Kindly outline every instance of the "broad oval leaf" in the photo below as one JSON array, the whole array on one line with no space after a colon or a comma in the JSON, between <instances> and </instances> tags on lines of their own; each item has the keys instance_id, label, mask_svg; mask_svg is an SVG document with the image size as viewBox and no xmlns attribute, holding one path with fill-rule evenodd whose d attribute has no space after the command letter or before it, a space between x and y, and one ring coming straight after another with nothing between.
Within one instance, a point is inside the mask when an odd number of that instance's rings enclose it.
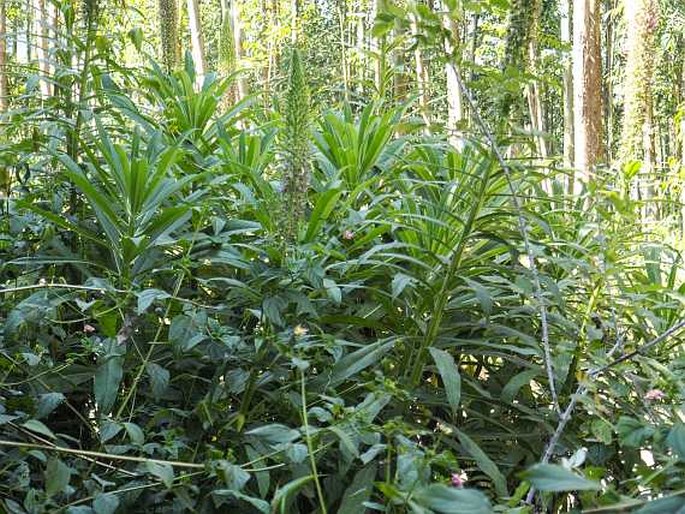
<instances>
[{"instance_id":1,"label":"broad oval leaf","mask_svg":"<svg viewBox=\"0 0 685 514\"><path fill-rule=\"evenodd\" d=\"M545 464L537 464L521 474L521 477L530 482L537 489L544 492L562 492L580 490L597 490L601 488L599 483L585 478L559 465Z\"/></svg>"},{"instance_id":2,"label":"broad oval leaf","mask_svg":"<svg viewBox=\"0 0 685 514\"><path fill-rule=\"evenodd\" d=\"M452 488L442 484L434 484L420 489L412 496L413 501L432 510L432 511L444 514L492 514L492 508L488 499L483 493L474 489L466 489Z\"/></svg>"}]
</instances>

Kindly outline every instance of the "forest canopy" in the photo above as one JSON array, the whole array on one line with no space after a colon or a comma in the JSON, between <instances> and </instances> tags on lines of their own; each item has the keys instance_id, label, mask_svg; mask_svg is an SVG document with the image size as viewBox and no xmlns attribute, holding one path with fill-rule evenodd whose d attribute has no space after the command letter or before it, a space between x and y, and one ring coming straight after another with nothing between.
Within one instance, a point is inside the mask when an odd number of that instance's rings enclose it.
<instances>
[{"instance_id":1,"label":"forest canopy","mask_svg":"<svg viewBox=\"0 0 685 514\"><path fill-rule=\"evenodd\" d=\"M685 2L669 0L0 0L0 512L11 514L235 513L294 514L685 513L685 243Z\"/></svg>"}]
</instances>

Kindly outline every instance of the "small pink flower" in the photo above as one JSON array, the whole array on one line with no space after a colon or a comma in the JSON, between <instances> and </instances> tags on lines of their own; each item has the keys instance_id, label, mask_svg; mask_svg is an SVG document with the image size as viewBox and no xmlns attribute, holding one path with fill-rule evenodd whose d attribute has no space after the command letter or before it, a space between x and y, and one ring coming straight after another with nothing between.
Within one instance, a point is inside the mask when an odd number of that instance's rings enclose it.
<instances>
[{"instance_id":1,"label":"small pink flower","mask_svg":"<svg viewBox=\"0 0 685 514\"><path fill-rule=\"evenodd\" d=\"M651 389L645 393L644 399L646 400L653 401L664 399L666 395L662 390L658 389Z\"/></svg>"},{"instance_id":2,"label":"small pink flower","mask_svg":"<svg viewBox=\"0 0 685 514\"><path fill-rule=\"evenodd\" d=\"M355 235L351 230L345 230L343 234L343 239L347 240L351 240L354 239Z\"/></svg>"},{"instance_id":3,"label":"small pink flower","mask_svg":"<svg viewBox=\"0 0 685 514\"><path fill-rule=\"evenodd\" d=\"M463 488L464 484L464 480L462 476L458 473L452 473L451 476L451 483L452 487L459 488Z\"/></svg>"},{"instance_id":4,"label":"small pink flower","mask_svg":"<svg viewBox=\"0 0 685 514\"><path fill-rule=\"evenodd\" d=\"M87 334L92 333L96 331L96 328L93 326L89 324L85 324L83 328L83 332Z\"/></svg>"}]
</instances>

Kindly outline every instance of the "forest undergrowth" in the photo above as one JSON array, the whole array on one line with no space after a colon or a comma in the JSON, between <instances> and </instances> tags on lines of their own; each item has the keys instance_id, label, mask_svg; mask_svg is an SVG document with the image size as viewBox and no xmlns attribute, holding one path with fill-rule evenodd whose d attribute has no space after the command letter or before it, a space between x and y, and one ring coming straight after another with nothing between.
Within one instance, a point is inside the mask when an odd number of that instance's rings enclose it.
<instances>
[{"instance_id":1,"label":"forest undergrowth","mask_svg":"<svg viewBox=\"0 0 685 514\"><path fill-rule=\"evenodd\" d=\"M631 197L628 178L601 172L577 194L568 193L569 171L515 157L518 142L494 142L485 124L454 146L439 132L426 133L404 106L375 102L313 112L301 63L295 54L279 101L267 108L253 96L227 106L225 93L235 83L208 73L199 89L191 60L173 74L156 67L96 74L89 108L44 117L39 106L8 111L0 155L4 194L0 227L0 508L9 513L129 513L140 512L385 513L682 512L685 507L685 428L682 411L685 371L681 335L685 297L682 255L641 227L644 205Z\"/></svg>"}]
</instances>

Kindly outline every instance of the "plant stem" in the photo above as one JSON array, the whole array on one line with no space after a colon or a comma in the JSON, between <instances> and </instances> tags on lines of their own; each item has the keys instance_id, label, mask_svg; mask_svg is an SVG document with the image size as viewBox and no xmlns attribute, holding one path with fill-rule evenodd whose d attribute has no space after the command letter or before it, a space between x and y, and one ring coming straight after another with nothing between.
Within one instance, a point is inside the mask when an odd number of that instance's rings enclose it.
<instances>
[{"instance_id":1,"label":"plant stem","mask_svg":"<svg viewBox=\"0 0 685 514\"><path fill-rule=\"evenodd\" d=\"M58 446L53 446L34 443L25 443L16 441L4 440L0 440L0 446L43 450L89 457L111 460L116 460L143 463L152 463L169 465L175 467L179 467L193 469L205 469L205 465L201 464L179 461L172 461L124 455L111 454L100 452L85 450L81 450Z\"/></svg>"},{"instance_id":2,"label":"plant stem","mask_svg":"<svg viewBox=\"0 0 685 514\"><path fill-rule=\"evenodd\" d=\"M305 432L305 438L307 445L310 462L311 470L315 484L322 514L327 514L327 510L323 493L318 474L312 441L309 428L306 398L305 378L304 371L300 369L301 381L301 396L303 425Z\"/></svg>"}]
</instances>

